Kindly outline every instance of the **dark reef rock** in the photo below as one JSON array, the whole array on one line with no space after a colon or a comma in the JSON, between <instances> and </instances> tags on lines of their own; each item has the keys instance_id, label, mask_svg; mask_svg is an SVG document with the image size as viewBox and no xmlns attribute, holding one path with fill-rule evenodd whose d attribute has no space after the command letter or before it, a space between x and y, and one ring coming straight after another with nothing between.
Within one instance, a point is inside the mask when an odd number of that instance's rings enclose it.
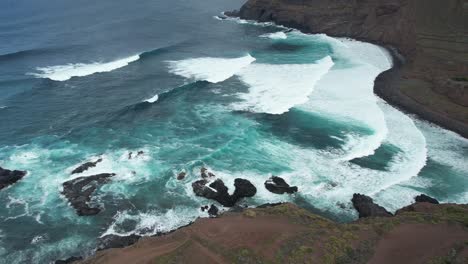
<instances>
[{"instance_id":1,"label":"dark reef rock","mask_svg":"<svg viewBox=\"0 0 468 264\"><path fill-rule=\"evenodd\" d=\"M420 194L422 195L419 195L415 197L415 201L419 203L419 202L423 202L435 204L439 204L439 201L431 197L424 194Z\"/></svg>"},{"instance_id":2,"label":"dark reef rock","mask_svg":"<svg viewBox=\"0 0 468 264\"><path fill-rule=\"evenodd\" d=\"M254 197L257 191L256 187L249 181L244 179L237 178L234 182L235 190L233 194L234 197L239 197L239 199L245 197Z\"/></svg>"},{"instance_id":3,"label":"dark reef rock","mask_svg":"<svg viewBox=\"0 0 468 264\"><path fill-rule=\"evenodd\" d=\"M204 180L199 180L192 183L192 187L194 192L197 196L204 197L208 199L212 199L227 207L231 207L235 205L238 200L245 197L253 197L256 193L256 188L248 180L242 179L235 179L235 190L233 195L228 194L228 187L226 187L223 181L219 179L216 180L207 186L208 181L203 179Z\"/></svg>"},{"instance_id":4,"label":"dark reef rock","mask_svg":"<svg viewBox=\"0 0 468 264\"><path fill-rule=\"evenodd\" d=\"M0 190L11 185L15 183L21 179L25 176L27 172L25 171L12 170L4 169L1 166L0 169Z\"/></svg>"},{"instance_id":5,"label":"dark reef rock","mask_svg":"<svg viewBox=\"0 0 468 264\"><path fill-rule=\"evenodd\" d=\"M76 174L81 173L89 169L89 168L96 167L97 163L102 162L102 158L99 158L99 159L93 162L87 162L74 169L71 174Z\"/></svg>"},{"instance_id":6,"label":"dark reef rock","mask_svg":"<svg viewBox=\"0 0 468 264\"><path fill-rule=\"evenodd\" d=\"M95 215L100 212L100 208L94 208L89 206L88 203L91 199L91 196L94 192L99 186L108 182L115 174L107 173L77 178L63 183L63 190L62 194L68 199L72 206L76 211L78 215L83 216Z\"/></svg>"},{"instance_id":7,"label":"dark reef rock","mask_svg":"<svg viewBox=\"0 0 468 264\"><path fill-rule=\"evenodd\" d=\"M212 204L209 209L208 212L209 216L212 217L217 217L218 215L219 210L216 206Z\"/></svg>"},{"instance_id":8,"label":"dark reef rock","mask_svg":"<svg viewBox=\"0 0 468 264\"><path fill-rule=\"evenodd\" d=\"M299 187L295 186L292 187L288 184L287 184L285 180L279 177L275 176L274 176L270 178L264 183L266 189L273 193L278 194L282 194L287 193L291 194L297 192Z\"/></svg>"},{"instance_id":9,"label":"dark reef rock","mask_svg":"<svg viewBox=\"0 0 468 264\"><path fill-rule=\"evenodd\" d=\"M186 175L186 172L180 172L177 177L177 180L181 180L185 179Z\"/></svg>"},{"instance_id":10,"label":"dark reef rock","mask_svg":"<svg viewBox=\"0 0 468 264\"><path fill-rule=\"evenodd\" d=\"M238 10L231 10L233 11L228 11L224 12L224 15L228 17L239 17L240 13Z\"/></svg>"},{"instance_id":11,"label":"dark reef rock","mask_svg":"<svg viewBox=\"0 0 468 264\"><path fill-rule=\"evenodd\" d=\"M57 260L53 263L58 264L69 264L74 262L83 260L83 257L77 257L73 256L64 260Z\"/></svg>"},{"instance_id":12,"label":"dark reef rock","mask_svg":"<svg viewBox=\"0 0 468 264\"><path fill-rule=\"evenodd\" d=\"M126 236L111 235L107 235L99 239L97 249L99 250L103 250L113 248L121 248L126 247L135 243L141 238L141 236L133 234L132 235Z\"/></svg>"},{"instance_id":13,"label":"dark reef rock","mask_svg":"<svg viewBox=\"0 0 468 264\"><path fill-rule=\"evenodd\" d=\"M353 205L356 210L357 210L359 214L359 218L372 217L389 217L394 216L384 208L374 203L372 198L369 197L365 195L359 194L354 194L352 200Z\"/></svg>"}]
</instances>

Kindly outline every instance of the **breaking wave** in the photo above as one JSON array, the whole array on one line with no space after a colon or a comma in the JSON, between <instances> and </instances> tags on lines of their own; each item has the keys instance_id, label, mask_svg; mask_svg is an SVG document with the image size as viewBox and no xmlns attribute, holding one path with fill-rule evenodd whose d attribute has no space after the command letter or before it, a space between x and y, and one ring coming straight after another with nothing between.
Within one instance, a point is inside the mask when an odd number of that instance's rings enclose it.
<instances>
[{"instance_id":1,"label":"breaking wave","mask_svg":"<svg viewBox=\"0 0 468 264\"><path fill-rule=\"evenodd\" d=\"M309 100L309 96L312 92L316 83L331 69L334 64L331 57L327 56L313 64L253 64L239 73L238 74L241 80L249 86L249 92L239 94L239 97L244 101L233 105L233 109L242 110L260 113L277 114L281 114L286 112L291 108L297 105L303 104Z\"/></svg>"},{"instance_id":2,"label":"breaking wave","mask_svg":"<svg viewBox=\"0 0 468 264\"><path fill-rule=\"evenodd\" d=\"M217 83L228 79L256 60L250 54L239 58L213 58L209 57L188 59L179 61L169 61L169 68L171 73L196 81L207 81L211 83Z\"/></svg>"},{"instance_id":3,"label":"breaking wave","mask_svg":"<svg viewBox=\"0 0 468 264\"><path fill-rule=\"evenodd\" d=\"M285 32L279 31L281 32L269 33L261 35L259 36L261 37L273 39L287 39L287 36Z\"/></svg>"},{"instance_id":4,"label":"breaking wave","mask_svg":"<svg viewBox=\"0 0 468 264\"><path fill-rule=\"evenodd\" d=\"M81 77L91 75L96 73L109 72L126 66L130 63L136 61L140 58L140 55L135 55L129 57L109 62L97 62L86 64L82 63L62 65L43 67L35 68L39 73L29 73L29 75L35 76L39 78L47 78L56 81L65 81L70 79L73 77Z\"/></svg>"}]
</instances>

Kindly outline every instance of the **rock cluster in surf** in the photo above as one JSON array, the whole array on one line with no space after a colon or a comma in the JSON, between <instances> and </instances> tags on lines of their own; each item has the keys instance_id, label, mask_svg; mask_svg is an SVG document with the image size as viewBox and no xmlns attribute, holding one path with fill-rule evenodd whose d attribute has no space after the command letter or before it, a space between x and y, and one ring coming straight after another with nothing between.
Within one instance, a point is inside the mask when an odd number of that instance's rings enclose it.
<instances>
[{"instance_id":1,"label":"rock cluster in surf","mask_svg":"<svg viewBox=\"0 0 468 264\"><path fill-rule=\"evenodd\" d=\"M111 173L104 173L96 175L81 177L70 180L63 183L63 190L62 192L69 201L72 206L76 211L79 216L86 216L95 215L99 213L102 209L95 207L91 207L89 204L92 195L99 186L108 182L115 174Z\"/></svg>"},{"instance_id":2,"label":"rock cluster in surf","mask_svg":"<svg viewBox=\"0 0 468 264\"><path fill-rule=\"evenodd\" d=\"M71 174L78 174L83 172L93 167L97 167L95 166L100 162L102 162L102 158L99 158L99 159L93 162L87 162L74 169Z\"/></svg>"},{"instance_id":3,"label":"rock cluster in surf","mask_svg":"<svg viewBox=\"0 0 468 264\"><path fill-rule=\"evenodd\" d=\"M359 218L372 217L389 217L394 216L389 212L385 209L385 208L374 203L372 198L368 196L360 194L354 194L352 200L353 205L356 210L357 210L359 214Z\"/></svg>"},{"instance_id":4,"label":"rock cluster in surf","mask_svg":"<svg viewBox=\"0 0 468 264\"><path fill-rule=\"evenodd\" d=\"M228 188L221 179L217 179L210 183L205 179L199 180L192 183L192 187L194 192L196 196L205 197L205 198L214 200L226 207L231 207L235 205L238 200L248 197L252 197L256 194L257 190L255 186L249 181L244 179L236 178L234 184L235 190L232 196L228 192Z\"/></svg>"},{"instance_id":5,"label":"rock cluster in surf","mask_svg":"<svg viewBox=\"0 0 468 264\"><path fill-rule=\"evenodd\" d=\"M1 166L0 168L0 190L9 186L15 183L24 177L27 173L26 171L13 170L3 169Z\"/></svg>"},{"instance_id":6,"label":"rock cluster in surf","mask_svg":"<svg viewBox=\"0 0 468 264\"><path fill-rule=\"evenodd\" d=\"M264 184L265 188L271 192L277 194L282 194L286 193L290 194L294 193L298 191L298 187L296 186L292 186L288 185L284 179L276 176L273 176L267 180Z\"/></svg>"}]
</instances>

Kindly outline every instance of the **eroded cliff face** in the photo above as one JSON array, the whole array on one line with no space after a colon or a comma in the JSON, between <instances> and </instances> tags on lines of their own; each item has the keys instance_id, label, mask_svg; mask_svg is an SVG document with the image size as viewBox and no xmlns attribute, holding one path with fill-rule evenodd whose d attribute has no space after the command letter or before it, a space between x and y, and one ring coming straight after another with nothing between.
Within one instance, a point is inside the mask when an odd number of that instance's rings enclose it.
<instances>
[{"instance_id":1,"label":"eroded cliff face","mask_svg":"<svg viewBox=\"0 0 468 264\"><path fill-rule=\"evenodd\" d=\"M242 18L264 21L273 21L279 24L297 28L308 33L325 33L332 36L348 37L394 47L405 57L405 63L396 69L381 75L376 82L376 92L387 100L423 117L455 131L467 137L468 131L468 0L270 0L249 0L240 10L238 15Z\"/></svg>"}]
</instances>

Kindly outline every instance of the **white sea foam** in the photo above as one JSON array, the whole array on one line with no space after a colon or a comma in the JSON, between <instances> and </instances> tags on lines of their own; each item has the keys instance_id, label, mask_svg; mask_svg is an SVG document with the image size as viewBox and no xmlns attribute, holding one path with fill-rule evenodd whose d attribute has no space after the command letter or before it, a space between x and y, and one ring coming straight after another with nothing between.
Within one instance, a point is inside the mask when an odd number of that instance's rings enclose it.
<instances>
[{"instance_id":1,"label":"white sea foam","mask_svg":"<svg viewBox=\"0 0 468 264\"><path fill-rule=\"evenodd\" d=\"M308 101L316 83L330 70L333 65L332 58L328 56L312 64L283 64L279 65L267 64L253 64L238 73L241 80L249 86L249 93L242 93L238 95L243 101L234 105L233 108L237 110L245 110L254 112L274 114L281 114L287 112L290 108Z\"/></svg>"},{"instance_id":2,"label":"white sea foam","mask_svg":"<svg viewBox=\"0 0 468 264\"><path fill-rule=\"evenodd\" d=\"M278 28L282 28L285 29L286 27L279 25L277 25L273 22L259 22L254 20L250 20L242 19L237 17L233 17L225 16L223 12L223 18L222 18L218 16L214 17L215 19L220 20L227 21L231 21L240 24L252 25L257 26L266 27L270 26L274 26Z\"/></svg>"},{"instance_id":3,"label":"white sea foam","mask_svg":"<svg viewBox=\"0 0 468 264\"><path fill-rule=\"evenodd\" d=\"M209 57L188 59L179 61L169 61L169 68L171 73L182 76L186 78L198 81L207 81L213 83L221 82L231 77L241 70L256 60L249 54L239 58L217 58Z\"/></svg>"},{"instance_id":4,"label":"white sea foam","mask_svg":"<svg viewBox=\"0 0 468 264\"><path fill-rule=\"evenodd\" d=\"M73 77L81 77L90 75L96 73L109 72L122 67L126 66L130 63L138 60L140 57L139 55L135 55L129 57L109 62L97 62L86 64L82 63L62 65L35 68L40 73L28 73L31 75L41 78L48 78L52 80L59 81L64 81L68 80Z\"/></svg>"},{"instance_id":5,"label":"white sea foam","mask_svg":"<svg viewBox=\"0 0 468 264\"><path fill-rule=\"evenodd\" d=\"M144 100L144 102L152 103L156 102L159 98L159 95L157 94L152 97Z\"/></svg>"},{"instance_id":6,"label":"white sea foam","mask_svg":"<svg viewBox=\"0 0 468 264\"><path fill-rule=\"evenodd\" d=\"M356 158L372 155L386 137L388 131L383 113L377 104L377 98L373 92L374 80L381 72L391 68L392 64L391 57L382 48L372 44L344 39L336 39L323 35L310 36L299 32L294 32L294 34L305 37L318 37L332 44L333 52L342 58L346 58L352 61L352 65L345 67L336 67L329 72L317 83L316 88L310 101L300 107L303 109L328 116L346 123L358 124L362 124L370 128L373 132L369 135L351 134L347 135L346 143L342 149L347 153L341 158L344 160L350 160Z\"/></svg>"},{"instance_id":7,"label":"white sea foam","mask_svg":"<svg viewBox=\"0 0 468 264\"><path fill-rule=\"evenodd\" d=\"M191 223L199 217L208 217L207 213L202 213L199 207L189 207L181 206L176 208L170 209L164 212L153 211L133 213L128 211L119 212L114 217L114 221L101 236L102 237L109 235L127 236L133 234L143 235L148 236L171 231L181 226ZM130 229L125 228L124 224L129 221L136 222L135 226Z\"/></svg>"},{"instance_id":8,"label":"white sea foam","mask_svg":"<svg viewBox=\"0 0 468 264\"><path fill-rule=\"evenodd\" d=\"M269 33L261 35L260 36L260 37L274 39L287 39L287 37L286 33L285 33L281 31L279 32Z\"/></svg>"}]
</instances>

